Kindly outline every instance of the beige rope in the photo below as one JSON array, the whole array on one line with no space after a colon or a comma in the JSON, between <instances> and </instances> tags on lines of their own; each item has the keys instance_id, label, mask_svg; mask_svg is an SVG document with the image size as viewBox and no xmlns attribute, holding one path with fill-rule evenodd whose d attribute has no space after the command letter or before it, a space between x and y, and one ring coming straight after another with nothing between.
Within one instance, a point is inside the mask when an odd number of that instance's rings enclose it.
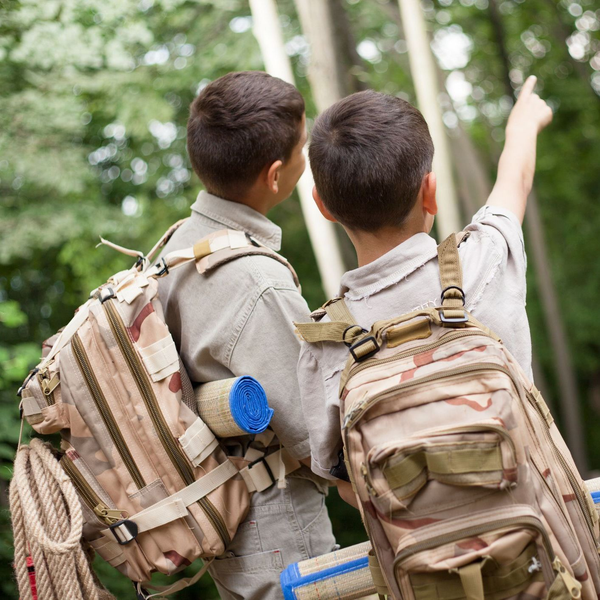
<instances>
[{"instance_id":1,"label":"beige rope","mask_svg":"<svg viewBox=\"0 0 600 600\"><path fill-rule=\"evenodd\" d=\"M38 439L32 439L30 446L21 446L15 459L14 475L10 487L10 503L14 540L14 566L21 600L32 600L26 560L30 554L34 563L38 600L115 600L102 586L93 573L90 562L94 555L89 555L89 548L82 545L83 514L75 488L52 453L51 446Z\"/></svg>"}]
</instances>

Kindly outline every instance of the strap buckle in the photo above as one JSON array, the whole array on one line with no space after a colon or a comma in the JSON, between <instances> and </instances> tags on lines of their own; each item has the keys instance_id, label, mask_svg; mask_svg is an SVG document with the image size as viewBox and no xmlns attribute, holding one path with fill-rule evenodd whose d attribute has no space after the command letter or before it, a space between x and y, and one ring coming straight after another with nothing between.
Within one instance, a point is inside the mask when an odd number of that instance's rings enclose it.
<instances>
[{"instance_id":1,"label":"strap buckle","mask_svg":"<svg viewBox=\"0 0 600 600\"><path fill-rule=\"evenodd\" d=\"M347 327L342 334L342 340L345 345L349 348L351 348L353 344L353 342L349 342L346 340L346 336L348 332L356 328L358 328L359 329L361 333L367 333L367 330L363 328L356 324L352 324Z\"/></svg>"},{"instance_id":2,"label":"strap buckle","mask_svg":"<svg viewBox=\"0 0 600 600\"><path fill-rule=\"evenodd\" d=\"M463 290L458 286L454 285L450 285L443 290L441 294L441 298L442 302L443 303L446 298L445 297L445 293L449 290L454 289L459 291L461 298L463 307L464 305L465 307L465 294Z\"/></svg>"},{"instance_id":3,"label":"strap buckle","mask_svg":"<svg viewBox=\"0 0 600 600\"><path fill-rule=\"evenodd\" d=\"M148 259L144 256L143 255L139 255L135 263L134 262L134 267L138 270L140 270Z\"/></svg>"},{"instance_id":4,"label":"strap buckle","mask_svg":"<svg viewBox=\"0 0 600 600\"><path fill-rule=\"evenodd\" d=\"M267 473L271 480L271 484L264 490L269 489L275 484L277 480L274 475L267 461L266 460L266 456L261 456L261 457L249 463L247 467L250 472L254 466L262 462Z\"/></svg>"},{"instance_id":5,"label":"strap buckle","mask_svg":"<svg viewBox=\"0 0 600 600\"><path fill-rule=\"evenodd\" d=\"M166 262L164 257L154 266L157 267L161 265L162 265L162 268L156 273L156 277L162 277L168 274L169 273L169 269Z\"/></svg>"},{"instance_id":6,"label":"strap buckle","mask_svg":"<svg viewBox=\"0 0 600 600\"><path fill-rule=\"evenodd\" d=\"M119 545L126 545L135 539L138 534L138 527L136 523L127 519L122 519L108 526ZM123 527L124 531L120 528Z\"/></svg>"},{"instance_id":7,"label":"strap buckle","mask_svg":"<svg viewBox=\"0 0 600 600\"><path fill-rule=\"evenodd\" d=\"M376 340L374 336L369 336L352 345L349 349L351 354L356 362L360 362L369 358L375 355L380 349L380 347ZM356 354L356 349L363 345L368 343L372 343L374 345L374 349L370 351L365 354L360 356Z\"/></svg>"},{"instance_id":8,"label":"strap buckle","mask_svg":"<svg viewBox=\"0 0 600 600\"><path fill-rule=\"evenodd\" d=\"M465 312L464 317L445 317L443 310L439 310L439 314L441 322L449 324L454 324L467 323L469 319Z\"/></svg>"},{"instance_id":9,"label":"strap buckle","mask_svg":"<svg viewBox=\"0 0 600 600\"><path fill-rule=\"evenodd\" d=\"M110 299L115 297L115 293L112 287L106 287L100 290L99 299L102 304Z\"/></svg>"}]
</instances>

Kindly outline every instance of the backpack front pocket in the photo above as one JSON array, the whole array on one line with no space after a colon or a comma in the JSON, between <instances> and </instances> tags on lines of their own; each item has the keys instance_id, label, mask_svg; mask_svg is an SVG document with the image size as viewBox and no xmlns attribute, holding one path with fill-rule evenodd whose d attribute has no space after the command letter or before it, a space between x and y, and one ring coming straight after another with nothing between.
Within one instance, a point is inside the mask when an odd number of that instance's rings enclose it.
<instances>
[{"instance_id":1,"label":"backpack front pocket","mask_svg":"<svg viewBox=\"0 0 600 600\"><path fill-rule=\"evenodd\" d=\"M576 598L580 596L581 587L555 555L548 533L539 517L528 506L514 505L506 510L484 511L460 518L444 520L439 523L421 528L403 540L397 549L394 567L395 578L405 600L482 600L487 599L500 600L513 597L547 597ZM547 592L553 588L559 595L553 596Z\"/></svg>"},{"instance_id":2,"label":"backpack front pocket","mask_svg":"<svg viewBox=\"0 0 600 600\"><path fill-rule=\"evenodd\" d=\"M438 490L438 501L442 506L459 496L462 503L480 496L472 491L503 490L517 485L517 461L514 443L508 432L500 424L490 421L448 428L440 428L420 432L419 438L408 438L398 442L389 442L371 449L361 471L372 502L384 515L406 509L421 489L429 483Z\"/></svg>"}]
</instances>

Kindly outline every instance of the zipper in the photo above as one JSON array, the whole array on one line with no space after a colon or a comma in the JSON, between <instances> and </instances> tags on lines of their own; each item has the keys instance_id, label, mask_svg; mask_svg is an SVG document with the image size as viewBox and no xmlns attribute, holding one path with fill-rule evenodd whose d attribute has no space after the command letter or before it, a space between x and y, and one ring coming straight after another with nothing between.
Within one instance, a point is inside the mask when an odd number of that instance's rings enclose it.
<instances>
[{"instance_id":1,"label":"zipper","mask_svg":"<svg viewBox=\"0 0 600 600\"><path fill-rule=\"evenodd\" d=\"M111 525L122 519L122 511L111 508L102 500L85 479L71 460L65 453L60 461L65 472L72 481L77 491L86 504L96 515L101 520L107 525Z\"/></svg>"},{"instance_id":2,"label":"zipper","mask_svg":"<svg viewBox=\"0 0 600 600\"><path fill-rule=\"evenodd\" d=\"M54 390L58 386L60 381L57 372L49 379L49 371L47 367L37 372L37 376L40 387L46 398L46 401L48 406L55 404Z\"/></svg>"},{"instance_id":3,"label":"zipper","mask_svg":"<svg viewBox=\"0 0 600 600\"><path fill-rule=\"evenodd\" d=\"M182 480L188 486L196 481L193 469L171 432L165 419L158 406L158 402L139 356L129 337L122 319L114 305L114 298L103 302L103 307L113 334L133 376L141 396L145 404L155 429L167 454ZM205 513L209 521L226 547L231 543L227 528L221 516L214 505L207 497L199 499L198 503Z\"/></svg>"},{"instance_id":4,"label":"zipper","mask_svg":"<svg viewBox=\"0 0 600 600\"><path fill-rule=\"evenodd\" d=\"M536 517L524 515L519 517L506 518L469 527L461 530L439 535L416 543L400 552L394 560L394 570L398 565L409 557L423 551L450 543L458 540L476 536L495 529L500 529L516 525L523 525L530 529L538 531L542 536L542 541L551 562L554 562L555 554L548 534Z\"/></svg>"},{"instance_id":5,"label":"zipper","mask_svg":"<svg viewBox=\"0 0 600 600\"><path fill-rule=\"evenodd\" d=\"M535 399L531 393L527 390L526 395L531 404L543 420L542 427L547 441L552 449L556 459L559 463L565 473L573 491L578 501L579 507L588 526L592 537L595 541L595 536L593 520L590 514L587 502L573 472L571 467L555 444L550 433L543 414ZM596 547L599 545L596 542Z\"/></svg>"},{"instance_id":6,"label":"zipper","mask_svg":"<svg viewBox=\"0 0 600 600\"><path fill-rule=\"evenodd\" d=\"M541 471L536 462L532 458L531 462L535 471L538 475L538 479L541 479L543 488L547 490L549 496L556 509L563 519L572 541L576 547L579 545L577 540L574 535L571 528L568 523L568 515L565 514L565 511L562 507L559 500Z\"/></svg>"},{"instance_id":7,"label":"zipper","mask_svg":"<svg viewBox=\"0 0 600 600\"><path fill-rule=\"evenodd\" d=\"M375 364L385 364L435 349L443 345L464 337L476 336L477 335L485 337L485 334L479 330L474 331L466 331L446 334L435 342L432 342L426 345L400 353L394 355L383 359L371 358L354 365L349 371L347 380L353 375Z\"/></svg>"},{"instance_id":8,"label":"zipper","mask_svg":"<svg viewBox=\"0 0 600 600\"><path fill-rule=\"evenodd\" d=\"M478 363L444 371L441 373L437 373L405 382L397 385L360 403L347 414L344 420L343 429L349 429L353 427L357 421L367 410L380 401L400 391L441 379L445 379L457 376L474 373L480 371L499 371L512 378L508 370L501 366L494 363Z\"/></svg>"},{"instance_id":9,"label":"zipper","mask_svg":"<svg viewBox=\"0 0 600 600\"><path fill-rule=\"evenodd\" d=\"M76 360L85 380L90 393L97 407L101 417L131 477L138 489L144 488L146 484L129 450L93 371L79 335L77 333L72 336L71 346Z\"/></svg>"}]
</instances>

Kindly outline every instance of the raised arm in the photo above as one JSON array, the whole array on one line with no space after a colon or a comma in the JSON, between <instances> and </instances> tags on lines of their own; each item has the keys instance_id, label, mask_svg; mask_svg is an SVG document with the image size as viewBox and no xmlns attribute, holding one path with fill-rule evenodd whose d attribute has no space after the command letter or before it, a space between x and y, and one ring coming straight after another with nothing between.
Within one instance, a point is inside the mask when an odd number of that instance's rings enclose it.
<instances>
[{"instance_id":1,"label":"raised arm","mask_svg":"<svg viewBox=\"0 0 600 600\"><path fill-rule=\"evenodd\" d=\"M536 76L530 76L523 85L517 101L509 117L506 129L506 139L503 151L499 161L497 179L493 189L486 204L501 207L513 212L522 224L526 207L527 199L532 187L535 168L537 135L552 121L552 109L533 91L537 80Z\"/></svg>"}]
</instances>

